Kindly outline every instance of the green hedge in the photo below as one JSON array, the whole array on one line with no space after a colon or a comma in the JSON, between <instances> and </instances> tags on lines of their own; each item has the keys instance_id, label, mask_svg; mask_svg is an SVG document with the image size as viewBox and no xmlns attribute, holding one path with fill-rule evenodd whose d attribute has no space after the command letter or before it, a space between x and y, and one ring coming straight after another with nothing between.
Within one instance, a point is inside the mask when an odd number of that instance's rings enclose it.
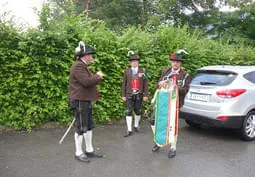
<instances>
[{"instance_id":1,"label":"green hedge","mask_svg":"<svg viewBox=\"0 0 255 177\"><path fill-rule=\"evenodd\" d=\"M58 121L64 123L70 122L72 115L67 105L67 100L69 76L69 71L73 61L74 48L78 45L79 40L83 40L97 51L95 58L98 64L92 65L92 70L96 71L101 70L106 74L102 82L98 87L101 97L94 105L94 117L97 122L110 122L111 120L118 119L124 115L124 106L121 100L121 90L122 74L124 70L129 64L127 58L127 52L131 49L140 55L141 59L141 65L147 69L149 80L149 85L150 97L152 97L156 83L162 70L170 66L168 58L170 53L184 47L190 54L185 57L185 62L183 67L191 73L194 73L197 68L207 65L223 64L240 65L255 65L255 54L249 47L245 47L241 45L235 46L202 38L198 31L190 32L187 27L179 28L175 28L172 26L160 26L155 32L148 32L138 27L130 27L119 33L114 32L107 29L102 21L89 20L85 20L80 17L65 16L64 20L58 21L52 21L47 24L47 28L33 29L22 33L6 23L1 22L0 27L0 77L1 81L0 90L0 124L17 129L25 129L29 130L36 125L40 125L49 121Z\"/></svg>"}]
</instances>

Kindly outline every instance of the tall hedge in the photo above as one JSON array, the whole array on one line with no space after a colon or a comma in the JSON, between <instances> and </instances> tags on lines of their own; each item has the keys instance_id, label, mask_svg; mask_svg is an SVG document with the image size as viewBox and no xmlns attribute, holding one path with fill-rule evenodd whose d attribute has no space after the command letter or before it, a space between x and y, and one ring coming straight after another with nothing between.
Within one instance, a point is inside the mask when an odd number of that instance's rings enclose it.
<instances>
[{"instance_id":1,"label":"tall hedge","mask_svg":"<svg viewBox=\"0 0 255 177\"><path fill-rule=\"evenodd\" d=\"M72 115L67 105L67 98L70 67L74 61L73 56L74 50L80 39L91 46L98 52L95 56L96 64L92 65L92 70L97 71L102 70L106 76L98 87L101 97L98 101L94 103L94 117L97 122L108 122L115 119L118 119L124 115L124 106L121 100L121 88L122 76L124 69L129 66L127 54L128 50L133 50L141 56L141 66L145 67L149 77L150 95L152 98L156 83L162 70L170 66L168 58L170 53L184 47L190 54L185 57L184 68L193 74L197 68L207 65L223 64L240 65L255 65L255 55L253 50L247 47L240 45L232 46L222 42L217 42L207 39L202 38L198 31L190 32L187 27L179 28L175 28L172 26L160 26L155 32L148 32L138 27L130 27L118 33L105 28L104 22L76 17L70 16L66 16L62 21L51 21L38 29L32 29L25 32L19 32L11 26L3 22L0 25L0 78L1 82L0 89L0 124L17 129L25 129L29 130L33 127L49 121L57 121L65 123L70 122Z\"/></svg>"}]
</instances>

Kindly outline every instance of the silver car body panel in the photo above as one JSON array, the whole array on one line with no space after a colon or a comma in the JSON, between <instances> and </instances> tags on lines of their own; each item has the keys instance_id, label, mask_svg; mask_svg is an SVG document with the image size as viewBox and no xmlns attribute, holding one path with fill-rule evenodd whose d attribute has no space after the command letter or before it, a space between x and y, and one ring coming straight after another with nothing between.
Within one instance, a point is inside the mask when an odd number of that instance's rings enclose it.
<instances>
[{"instance_id":1,"label":"silver car body panel","mask_svg":"<svg viewBox=\"0 0 255 177\"><path fill-rule=\"evenodd\" d=\"M217 119L218 116L245 116L250 110L255 108L255 84L254 84L247 80L243 76L244 74L255 70L255 66L222 66L209 66L198 69L198 71L205 70L213 70L218 71L233 72L237 74L237 77L233 81L233 82L228 85L224 86L204 85L197 85L191 84L190 89L185 98L185 102L183 107L181 108L181 112L191 113L191 114L204 116L210 119ZM236 97L232 98L224 98L220 97L215 93L218 91L227 90L229 89L246 89L246 92Z\"/></svg>"}]
</instances>

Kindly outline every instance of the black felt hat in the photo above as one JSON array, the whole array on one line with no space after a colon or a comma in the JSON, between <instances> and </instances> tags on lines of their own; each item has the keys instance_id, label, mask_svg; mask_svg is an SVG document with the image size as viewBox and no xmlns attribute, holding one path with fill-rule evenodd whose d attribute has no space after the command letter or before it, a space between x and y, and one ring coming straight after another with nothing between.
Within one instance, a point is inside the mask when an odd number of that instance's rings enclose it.
<instances>
[{"instance_id":1,"label":"black felt hat","mask_svg":"<svg viewBox=\"0 0 255 177\"><path fill-rule=\"evenodd\" d=\"M171 53L169 59L173 61L179 61L184 62L184 60L180 54L175 53Z\"/></svg>"},{"instance_id":2,"label":"black felt hat","mask_svg":"<svg viewBox=\"0 0 255 177\"><path fill-rule=\"evenodd\" d=\"M139 62L140 58L138 55L133 54L133 56L132 54L129 58L129 61L136 60L138 60Z\"/></svg>"},{"instance_id":3,"label":"black felt hat","mask_svg":"<svg viewBox=\"0 0 255 177\"><path fill-rule=\"evenodd\" d=\"M129 57L129 61L136 60L140 61L140 57L134 53L133 51L130 51L128 52L128 55L130 55L130 57ZM131 55L130 54L131 54Z\"/></svg>"},{"instance_id":4,"label":"black felt hat","mask_svg":"<svg viewBox=\"0 0 255 177\"><path fill-rule=\"evenodd\" d=\"M81 57L87 54L96 54L96 52L93 48L88 45L85 45L83 41L81 41L80 40L79 45L80 46L76 47L75 52L75 58L77 57Z\"/></svg>"}]
</instances>

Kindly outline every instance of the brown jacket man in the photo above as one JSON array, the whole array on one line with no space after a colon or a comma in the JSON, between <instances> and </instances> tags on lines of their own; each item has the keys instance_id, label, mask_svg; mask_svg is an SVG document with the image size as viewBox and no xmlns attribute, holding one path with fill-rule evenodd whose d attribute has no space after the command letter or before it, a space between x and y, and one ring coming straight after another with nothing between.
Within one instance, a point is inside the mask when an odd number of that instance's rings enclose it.
<instances>
[{"instance_id":1,"label":"brown jacket man","mask_svg":"<svg viewBox=\"0 0 255 177\"><path fill-rule=\"evenodd\" d=\"M127 131L124 137L127 137L132 135L132 113L134 109L135 114L134 119L134 130L137 132L139 128L139 124L141 116L141 114L142 102L148 100L148 80L146 74L145 69L139 67L140 56L136 55L131 51L129 52L133 53L129 59L131 67L125 70L123 77L122 88L122 100L127 102L126 103L126 115Z\"/></svg>"},{"instance_id":2,"label":"brown jacket man","mask_svg":"<svg viewBox=\"0 0 255 177\"><path fill-rule=\"evenodd\" d=\"M183 106L184 104L184 100L185 96L189 89L189 86L191 78L189 74L185 71L181 69L181 67L184 61L179 52L179 50L177 53L173 53L170 55L171 65L172 67L163 71L160 78L158 83L158 87L161 87L164 82L164 78L170 75L177 74L176 78L177 86L178 84L179 102L179 108ZM172 158L176 156L176 149L177 137L176 135L174 142L171 144L170 149L168 154L168 158ZM155 111L153 111L150 121L153 133L155 133L155 125L154 127L155 121ZM158 151L160 147L155 144L152 149L153 153L154 152Z\"/></svg>"},{"instance_id":3,"label":"brown jacket man","mask_svg":"<svg viewBox=\"0 0 255 177\"><path fill-rule=\"evenodd\" d=\"M133 94L133 91L131 86L132 78L132 72L131 68L127 68L129 69L126 69L123 76L122 89L122 97L126 97ZM146 77L145 69L139 67L138 70L138 76L141 90L139 91L144 95L142 96L148 97L148 80L143 78Z\"/></svg>"},{"instance_id":4,"label":"brown jacket man","mask_svg":"<svg viewBox=\"0 0 255 177\"><path fill-rule=\"evenodd\" d=\"M92 142L92 130L94 127L94 123L92 113L92 101L98 100L98 95L96 90L96 86L103 77L103 73L100 71L93 75L91 71L87 65L92 64L93 60L93 56L96 52L89 46L85 46L84 42L80 41L78 46L75 51L75 59L77 59L71 68L70 75L69 87L69 91L68 95L70 100L69 103L71 107L74 111L74 114L76 122L76 129L74 138L75 140L75 159L82 162L89 162L89 157L104 157L101 153L95 151ZM82 145L83 143L83 139L85 139L86 149L84 153Z\"/></svg>"}]
</instances>

